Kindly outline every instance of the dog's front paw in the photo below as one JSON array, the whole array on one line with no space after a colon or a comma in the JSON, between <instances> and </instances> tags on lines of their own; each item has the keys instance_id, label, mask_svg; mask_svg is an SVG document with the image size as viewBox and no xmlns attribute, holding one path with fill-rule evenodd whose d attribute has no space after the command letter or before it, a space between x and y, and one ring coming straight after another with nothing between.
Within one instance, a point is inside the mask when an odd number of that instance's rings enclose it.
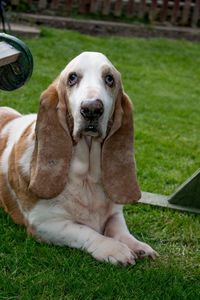
<instances>
[{"instance_id":1,"label":"dog's front paw","mask_svg":"<svg viewBox=\"0 0 200 300\"><path fill-rule=\"evenodd\" d=\"M133 248L133 250L136 254L138 258L143 258L148 257L153 259L154 261L159 255L152 247L145 243L141 242L138 241L132 248Z\"/></svg>"},{"instance_id":2,"label":"dog's front paw","mask_svg":"<svg viewBox=\"0 0 200 300\"><path fill-rule=\"evenodd\" d=\"M137 258L143 258L148 257L153 259L154 260L160 255L151 247L147 244L143 242L141 242L137 240L131 235L128 236L124 236L120 238L120 241L126 244L137 256Z\"/></svg>"},{"instance_id":3,"label":"dog's front paw","mask_svg":"<svg viewBox=\"0 0 200 300\"><path fill-rule=\"evenodd\" d=\"M95 242L89 250L88 248L89 251L97 260L102 261L110 262L113 264L120 264L125 266L128 265L134 265L135 263L136 256L135 255L127 245L111 238L104 238L100 240Z\"/></svg>"}]
</instances>

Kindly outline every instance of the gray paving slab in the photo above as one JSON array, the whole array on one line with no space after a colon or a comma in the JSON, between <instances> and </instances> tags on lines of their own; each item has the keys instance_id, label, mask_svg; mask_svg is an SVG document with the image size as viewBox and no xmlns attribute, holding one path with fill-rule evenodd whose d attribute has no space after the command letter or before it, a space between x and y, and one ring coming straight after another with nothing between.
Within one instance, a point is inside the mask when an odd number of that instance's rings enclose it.
<instances>
[{"instance_id":1,"label":"gray paving slab","mask_svg":"<svg viewBox=\"0 0 200 300\"><path fill-rule=\"evenodd\" d=\"M34 26L25 25L16 23L12 23L10 24L11 30L10 32L6 32L9 34L18 36L23 38L23 37L27 38L25 37L31 38L35 38L39 37L40 33L40 29ZM2 30L2 26L0 23L0 31Z\"/></svg>"}]
</instances>

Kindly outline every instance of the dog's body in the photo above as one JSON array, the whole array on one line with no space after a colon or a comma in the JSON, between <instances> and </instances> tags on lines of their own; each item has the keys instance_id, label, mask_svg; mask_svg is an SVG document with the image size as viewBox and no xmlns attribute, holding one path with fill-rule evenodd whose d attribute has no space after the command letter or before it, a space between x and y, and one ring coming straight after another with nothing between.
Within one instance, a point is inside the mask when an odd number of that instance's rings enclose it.
<instances>
[{"instance_id":1,"label":"dog's body","mask_svg":"<svg viewBox=\"0 0 200 300\"><path fill-rule=\"evenodd\" d=\"M136 179L133 155L133 134L131 105L129 99L122 91L120 75L112 65L102 54L85 52L69 63L59 77L43 94L38 117L36 114L24 116L9 108L0 108L0 202L16 223L25 225L30 233L40 240L56 244L85 249L97 259L103 261L109 261L113 263L134 264L137 257L149 256L155 258L157 254L150 246L135 239L128 231L122 212L123 204L139 200L140 192Z\"/></svg>"}]
</instances>

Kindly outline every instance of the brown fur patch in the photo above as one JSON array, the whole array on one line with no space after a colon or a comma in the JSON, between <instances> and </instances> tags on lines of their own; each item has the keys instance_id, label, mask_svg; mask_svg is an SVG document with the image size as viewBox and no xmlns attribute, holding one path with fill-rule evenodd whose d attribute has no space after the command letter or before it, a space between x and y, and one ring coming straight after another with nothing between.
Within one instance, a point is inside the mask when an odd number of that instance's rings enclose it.
<instances>
[{"instance_id":1,"label":"brown fur patch","mask_svg":"<svg viewBox=\"0 0 200 300\"><path fill-rule=\"evenodd\" d=\"M7 144L8 137L7 136L5 137L0 137L0 207L4 207L3 203L3 199L2 192L1 192L3 187L4 187L3 181L2 183L1 180L1 157L5 148Z\"/></svg>"},{"instance_id":2,"label":"brown fur patch","mask_svg":"<svg viewBox=\"0 0 200 300\"><path fill-rule=\"evenodd\" d=\"M0 204L4 209L6 212L10 214L15 223L23 225L24 224L24 220L23 216L18 207L18 205L15 198L14 198L9 189L6 178L1 169L1 165L0 167ZM1 157L5 148L6 148L8 137L6 136L7 137L0 138L0 163L1 161Z\"/></svg>"},{"instance_id":3,"label":"brown fur patch","mask_svg":"<svg viewBox=\"0 0 200 300\"><path fill-rule=\"evenodd\" d=\"M5 150L7 144L8 136L3 136L5 137L0 137L0 159L2 155L4 150Z\"/></svg>"},{"instance_id":4,"label":"brown fur patch","mask_svg":"<svg viewBox=\"0 0 200 300\"><path fill-rule=\"evenodd\" d=\"M12 111L6 111L6 108L0 108L0 131L1 131L3 127L11 121L21 116L16 110L16 114L14 110Z\"/></svg>"},{"instance_id":5,"label":"brown fur patch","mask_svg":"<svg viewBox=\"0 0 200 300\"><path fill-rule=\"evenodd\" d=\"M27 139L31 132L31 128L33 123L31 123L25 130L21 136L19 140L14 146L10 155L9 160L9 164L8 177L10 184L12 188L15 192L18 198L23 209L27 209L30 210L35 204L38 200L38 196L37 198L32 192L30 192L28 188L30 179L29 176L24 175L22 171L20 164L19 166L19 161L21 158L27 147Z\"/></svg>"},{"instance_id":6,"label":"brown fur patch","mask_svg":"<svg viewBox=\"0 0 200 300\"><path fill-rule=\"evenodd\" d=\"M16 224L25 225L25 221L23 216L20 210L16 201L10 192L8 186L7 187L7 182L4 174L0 171L0 180L1 184L0 189L0 198L2 206L7 213L9 213L13 220Z\"/></svg>"}]
</instances>

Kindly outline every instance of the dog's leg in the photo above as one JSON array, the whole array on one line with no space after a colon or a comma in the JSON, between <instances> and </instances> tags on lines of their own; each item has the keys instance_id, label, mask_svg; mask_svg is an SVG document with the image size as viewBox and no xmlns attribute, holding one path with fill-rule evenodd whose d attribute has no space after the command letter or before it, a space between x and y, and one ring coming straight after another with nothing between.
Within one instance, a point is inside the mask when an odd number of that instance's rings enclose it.
<instances>
[{"instance_id":1,"label":"dog's leg","mask_svg":"<svg viewBox=\"0 0 200 300\"><path fill-rule=\"evenodd\" d=\"M111 216L106 225L104 235L105 233L105 236L111 237L125 244L135 253L138 258L151 257L149 258L155 259L158 255L159 254L150 247L150 246L143 242L139 241L132 235L130 233L127 227L123 214L121 206L118 206L118 212L115 213Z\"/></svg>"},{"instance_id":2,"label":"dog's leg","mask_svg":"<svg viewBox=\"0 0 200 300\"><path fill-rule=\"evenodd\" d=\"M37 216L37 214L29 214L30 232L38 239L50 243L77 248L85 250L98 260L110 262L114 264L121 264L126 265L131 264L135 264L135 257L130 248L125 244L121 242L108 237L103 236L89 227L66 220L63 216L56 215L52 215L47 218L46 212L42 213L40 209L40 216Z\"/></svg>"}]
</instances>

